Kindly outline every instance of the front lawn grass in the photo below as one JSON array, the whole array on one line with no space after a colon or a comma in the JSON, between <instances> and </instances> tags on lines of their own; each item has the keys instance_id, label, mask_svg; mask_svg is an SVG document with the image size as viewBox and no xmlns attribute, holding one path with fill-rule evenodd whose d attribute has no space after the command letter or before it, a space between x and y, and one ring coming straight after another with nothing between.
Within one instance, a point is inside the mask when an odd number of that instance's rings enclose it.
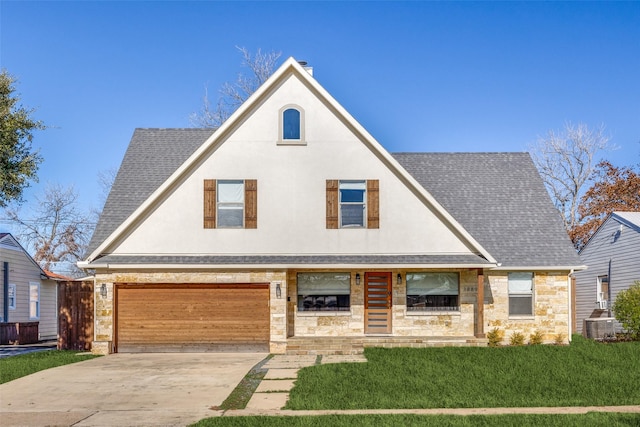
<instances>
[{"instance_id":1,"label":"front lawn grass","mask_svg":"<svg viewBox=\"0 0 640 427\"><path fill-rule=\"evenodd\" d=\"M605 344L575 336L571 346L556 346L546 345L490 348L458 347L414 349L410 348L365 348L368 363L346 363L315 366L301 369L285 409L382 409L502 407L640 405L640 342Z\"/></svg>"},{"instance_id":2,"label":"front lawn grass","mask_svg":"<svg viewBox=\"0 0 640 427\"><path fill-rule=\"evenodd\" d=\"M537 415L526 414L457 416L453 415L415 415L395 414L391 415L383 414L307 416L264 416L242 417L228 416L208 418L192 425L192 427L217 427L221 426L242 427L313 427L320 426L343 427L361 427L370 426L374 427L421 426L442 426L447 427L490 426L549 427L570 427L595 426L607 427L622 426L637 427L640 423L640 415L625 413L589 413L577 415Z\"/></svg>"},{"instance_id":3,"label":"front lawn grass","mask_svg":"<svg viewBox=\"0 0 640 427\"><path fill-rule=\"evenodd\" d=\"M99 356L83 353L79 355L77 351L55 350L49 351L42 351L3 358L0 359L0 384L2 384L39 371L68 364L78 362Z\"/></svg>"}]
</instances>

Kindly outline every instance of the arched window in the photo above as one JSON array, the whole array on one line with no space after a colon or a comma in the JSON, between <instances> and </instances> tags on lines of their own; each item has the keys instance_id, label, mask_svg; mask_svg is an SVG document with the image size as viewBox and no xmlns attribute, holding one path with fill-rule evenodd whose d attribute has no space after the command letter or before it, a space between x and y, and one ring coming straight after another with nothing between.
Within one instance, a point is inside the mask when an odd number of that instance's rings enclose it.
<instances>
[{"instance_id":1,"label":"arched window","mask_svg":"<svg viewBox=\"0 0 640 427\"><path fill-rule=\"evenodd\" d=\"M289 108L284 111L282 117L282 140L301 140L301 114L298 110L293 108Z\"/></svg>"}]
</instances>

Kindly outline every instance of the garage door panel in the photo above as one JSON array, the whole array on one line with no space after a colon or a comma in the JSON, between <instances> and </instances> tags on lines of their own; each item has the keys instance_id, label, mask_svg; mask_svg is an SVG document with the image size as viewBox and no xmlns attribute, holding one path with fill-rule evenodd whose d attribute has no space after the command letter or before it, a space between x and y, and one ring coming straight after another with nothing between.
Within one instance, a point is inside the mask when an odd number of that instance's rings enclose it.
<instances>
[{"instance_id":1,"label":"garage door panel","mask_svg":"<svg viewBox=\"0 0 640 427\"><path fill-rule=\"evenodd\" d=\"M268 344L270 336L269 317L269 293L268 284L258 285L195 285L191 284L141 285L117 285L117 348L119 352L138 351L195 351L199 348L203 351L220 351L225 350L240 351L243 347L251 351L268 351Z\"/></svg>"}]
</instances>

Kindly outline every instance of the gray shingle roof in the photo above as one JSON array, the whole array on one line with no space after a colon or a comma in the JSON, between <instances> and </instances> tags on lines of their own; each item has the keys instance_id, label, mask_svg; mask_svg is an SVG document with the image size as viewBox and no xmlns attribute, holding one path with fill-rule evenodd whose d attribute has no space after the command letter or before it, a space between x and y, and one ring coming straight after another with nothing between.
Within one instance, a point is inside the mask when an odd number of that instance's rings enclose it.
<instances>
[{"instance_id":1,"label":"gray shingle roof","mask_svg":"<svg viewBox=\"0 0 640 427\"><path fill-rule=\"evenodd\" d=\"M206 129L184 128L186 129L136 129L124 157L88 247L88 256L151 195L165 180L199 148L214 131L210 129Z\"/></svg>"},{"instance_id":2,"label":"gray shingle roof","mask_svg":"<svg viewBox=\"0 0 640 427\"><path fill-rule=\"evenodd\" d=\"M581 262L565 231L560 218L528 153L397 153L392 155L481 245L505 267L524 266L580 266Z\"/></svg>"},{"instance_id":3,"label":"gray shingle roof","mask_svg":"<svg viewBox=\"0 0 640 427\"><path fill-rule=\"evenodd\" d=\"M577 266L581 263L564 230L558 213L555 209L530 158L527 153L399 153L393 155L398 161L468 232L504 266ZM88 253L92 252L156 190L212 133L212 129L137 129L134 133L91 241ZM203 262L212 264L248 262L248 257L169 257L137 257L139 262ZM282 263L297 263L296 259L317 263L336 261L336 257L283 257ZM375 257L351 257L353 263L376 263ZM397 257L381 262L398 263L421 263L414 260ZM447 260L471 264L481 262L480 258L474 256L458 260ZM131 262L131 258L123 259L108 255L100 261ZM435 258L420 260L426 263L436 263ZM272 263L278 257L271 257L268 261ZM346 257L338 257L342 263Z\"/></svg>"}]
</instances>

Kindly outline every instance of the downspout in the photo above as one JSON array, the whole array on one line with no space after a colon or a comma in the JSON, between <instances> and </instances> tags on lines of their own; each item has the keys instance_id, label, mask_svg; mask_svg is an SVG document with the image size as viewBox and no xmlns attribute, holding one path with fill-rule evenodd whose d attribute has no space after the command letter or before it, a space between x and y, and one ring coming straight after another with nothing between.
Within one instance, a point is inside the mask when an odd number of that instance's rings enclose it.
<instances>
[{"instance_id":1,"label":"downspout","mask_svg":"<svg viewBox=\"0 0 640 427\"><path fill-rule=\"evenodd\" d=\"M612 259L610 258L608 265L608 274L607 272L608 277L607 298L608 317L612 317L612 309L611 311L612 302L611 297L612 279L611 275L612 271Z\"/></svg>"},{"instance_id":2,"label":"downspout","mask_svg":"<svg viewBox=\"0 0 640 427\"><path fill-rule=\"evenodd\" d=\"M568 275L568 314L569 312L568 319L568 342L570 343L572 338L573 324L573 312L572 310L573 306L572 283L572 277L574 273L574 269L571 269Z\"/></svg>"},{"instance_id":3,"label":"downspout","mask_svg":"<svg viewBox=\"0 0 640 427\"><path fill-rule=\"evenodd\" d=\"M9 263L5 261L3 264L3 318L3 322L9 322L9 300L8 302L9 294Z\"/></svg>"}]
</instances>

